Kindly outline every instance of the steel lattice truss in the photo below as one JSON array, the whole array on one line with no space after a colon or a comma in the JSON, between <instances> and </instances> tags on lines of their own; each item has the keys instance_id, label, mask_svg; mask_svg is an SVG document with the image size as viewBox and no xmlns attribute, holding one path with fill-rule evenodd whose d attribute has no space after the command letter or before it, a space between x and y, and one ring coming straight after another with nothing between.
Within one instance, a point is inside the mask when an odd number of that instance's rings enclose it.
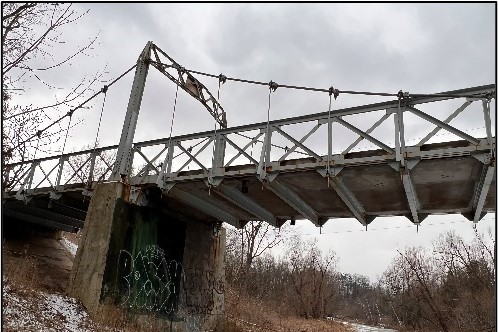
<instances>
[{"instance_id":1,"label":"steel lattice truss","mask_svg":"<svg viewBox=\"0 0 498 332\"><path fill-rule=\"evenodd\" d=\"M487 212L496 211L491 188L496 188L495 173L496 139L493 135L489 102L495 95L495 85L477 87L445 92L444 97L434 96L391 101L254 124L130 144L129 159L112 158L121 145L117 145L11 164L9 169L22 175L15 186L16 190L4 193L4 198L26 200L36 196L49 195L53 200L70 191L78 191L89 197L97 183L110 179L117 180L111 173L120 168L119 163L129 162L122 169L134 169L127 178L132 187L132 199L140 204L144 186L157 186L169 197L194 208L218 220L240 227L250 220L263 220L277 227L289 219L307 219L320 227L328 218L353 217L365 225L378 215L405 215L417 225L430 213L461 213L476 223ZM443 164L444 160L479 173L472 183L471 199L461 206L438 209L420 201L432 193L424 185L421 173ZM409 207L409 213L402 212L407 208L378 211L371 208L354 184L355 172L369 181L388 173L386 167L392 171L392 181L399 183L403 194L397 198ZM452 125L451 121L473 103L482 104L481 111L474 115L481 118L486 132L485 137L474 137ZM317 189L311 186L328 188L347 210L336 213L305 196ZM405 119L408 114L424 120L430 132L415 144L407 145ZM420 109L425 104L436 105L452 99L463 101L444 121ZM333 152L332 133L338 126L354 134L349 146L339 153ZM376 114L378 120L365 130L347 121L349 115ZM382 125L391 126L394 137L384 138L374 137L373 132ZM450 142L433 144L427 142L441 131L455 136ZM353 152L361 142L369 142L374 148ZM316 144L309 144L310 138L326 143L325 154ZM259 183L262 193L255 193L255 183ZM459 171L448 169L448 177ZM475 98L463 98L458 95L473 95ZM442 170L438 177L446 176Z\"/></svg>"}]
</instances>

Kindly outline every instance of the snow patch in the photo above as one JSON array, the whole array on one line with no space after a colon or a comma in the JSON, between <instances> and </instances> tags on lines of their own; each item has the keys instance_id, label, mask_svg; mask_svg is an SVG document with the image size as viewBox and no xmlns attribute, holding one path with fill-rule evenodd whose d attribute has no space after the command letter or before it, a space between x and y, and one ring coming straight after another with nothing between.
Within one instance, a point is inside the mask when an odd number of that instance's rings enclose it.
<instances>
[{"instance_id":1,"label":"snow patch","mask_svg":"<svg viewBox=\"0 0 498 332\"><path fill-rule=\"evenodd\" d=\"M64 237L62 237L61 242L64 247L71 253L73 257L75 256L77 252L78 246Z\"/></svg>"},{"instance_id":2,"label":"snow patch","mask_svg":"<svg viewBox=\"0 0 498 332\"><path fill-rule=\"evenodd\" d=\"M96 329L82 306L75 299L59 294L49 294L33 290L19 289L14 290L14 288L4 284L2 293L3 300L2 307L3 311L2 324L5 328L16 331L84 332L108 330L107 328L100 328Z\"/></svg>"}]
</instances>

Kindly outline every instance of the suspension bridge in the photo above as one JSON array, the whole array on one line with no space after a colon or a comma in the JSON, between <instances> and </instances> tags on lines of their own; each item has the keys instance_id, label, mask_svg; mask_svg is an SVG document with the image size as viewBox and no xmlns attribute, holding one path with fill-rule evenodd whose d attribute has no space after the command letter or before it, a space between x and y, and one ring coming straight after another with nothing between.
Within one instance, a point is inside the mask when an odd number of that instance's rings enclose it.
<instances>
[{"instance_id":1,"label":"suspension bridge","mask_svg":"<svg viewBox=\"0 0 498 332\"><path fill-rule=\"evenodd\" d=\"M67 230L82 228L88 203L97 184L104 181L123 181L130 185L130 202L145 205L155 190L167 206L177 209L191 208L211 221L226 222L239 228L251 220L262 220L278 227L288 220L307 219L319 227L332 218L355 218L366 227L376 216L405 216L417 225L429 214L459 213L476 223L487 213L495 211L496 193L495 157L496 153L496 139L493 135L490 102L496 95L496 85L488 85L428 95L410 95L401 91L390 101L277 120L228 128L225 112L217 100L193 74L210 75L183 68L154 44L148 42L135 67L135 75L119 144L14 163L6 166L17 177L15 185L3 193L4 214ZM202 103L217 122L217 130L133 143L134 134L148 70L151 65L176 84L180 88ZM486 136L475 138L450 122L473 103L482 105L472 116L481 118ZM423 120L434 129L413 145L407 144L405 133L407 124L404 119L408 113ZM462 103L444 121L418 107L428 104L440 104L450 100L457 100ZM348 147L339 153L333 153L333 130L339 125L355 135ZM367 113L378 114L378 121L365 130L348 121L347 117ZM327 143L326 153L315 152L318 148L305 142L314 135L321 135L320 140ZM388 124L394 137L375 138L372 132L383 124ZM440 131L452 134L455 139L447 142L427 143ZM295 88L299 87L243 80L237 80L243 82L269 85L269 97L278 88ZM335 89L301 88L329 92L330 98L348 92ZM352 151L362 141L368 141L374 149ZM212 75L218 78L220 83L238 79ZM275 144L276 136L288 144ZM292 128L292 136L286 128Z\"/></svg>"},{"instance_id":2,"label":"suspension bridge","mask_svg":"<svg viewBox=\"0 0 498 332\"><path fill-rule=\"evenodd\" d=\"M366 227L378 216L405 216L418 226L428 215L460 213L475 224L487 213L496 211L496 140L490 104L496 97L496 85L486 85L432 94L380 93L313 88L247 80L189 70L181 66L152 42L148 42L134 66L81 104L22 142L40 139L49 128L69 119L61 154L2 165L10 186L4 189L2 199L3 226L21 223L72 232L83 230L69 281L68 294L79 300L92 312L106 299L135 310L151 313L175 323L175 330L194 331L212 329L224 311L224 230L220 227L223 222L242 228L248 221L262 220L276 227L299 219L307 219L318 227L334 218L354 218ZM111 146L93 148L71 153L64 152L73 113L98 95L104 95L100 118L104 109L106 93L118 80L134 69L135 74L119 143ZM176 85L176 91L169 137L137 142L134 137L149 67L155 68ZM229 81L268 86L268 114L266 122L228 127L226 112L219 102L220 86ZM296 89L329 93L329 111L281 119L270 119L271 98L277 89ZM180 88L202 104L214 119L215 130L171 136ZM331 110L332 100L344 94L392 97L391 101ZM476 135L457 125L454 119L463 112L483 129ZM218 80L218 93L216 98L194 75L214 77ZM421 120L427 132L423 137L407 137L413 119ZM446 118L440 119L439 110L455 107Z\"/></svg>"}]
</instances>

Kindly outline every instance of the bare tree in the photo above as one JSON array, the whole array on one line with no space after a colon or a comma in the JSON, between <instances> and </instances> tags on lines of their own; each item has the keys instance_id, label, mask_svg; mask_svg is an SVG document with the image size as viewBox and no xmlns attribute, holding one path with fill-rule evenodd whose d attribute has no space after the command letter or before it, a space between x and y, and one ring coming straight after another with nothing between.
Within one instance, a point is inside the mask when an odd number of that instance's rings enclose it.
<instances>
[{"instance_id":1,"label":"bare tree","mask_svg":"<svg viewBox=\"0 0 498 332\"><path fill-rule=\"evenodd\" d=\"M46 77L56 69L62 70L83 55L95 45L97 37L91 39L82 46L67 44L63 37L69 26L74 26L87 12L79 13L73 9L73 5L66 3L28 3L2 2L2 114L2 184L4 189L10 187L24 170L20 169L8 170L5 165L12 161L23 161L34 157L41 151L53 151L53 143L58 140L63 130L60 122L46 130L44 124L53 122L53 118L46 111L53 110L60 114L65 114L78 104L87 93L93 91L93 87L103 75L103 71L83 78L72 88L62 89L51 84ZM16 97L23 96L26 88L30 88L35 82L39 82L47 90L42 92L52 101L44 105L36 105L22 106L16 103ZM72 49L67 55L61 51L61 47ZM60 95L60 90L66 90L65 95Z\"/></svg>"},{"instance_id":2,"label":"bare tree","mask_svg":"<svg viewBox=\"0 0 498 332\"><path fill-rule=\"evenodd\" d=\"M405 326L426 331L462 331L491 330L495 328L496 312L496 296L494 291L496 283L495 274L495 257L492 249L494 240L476 232L475 238L471 243L467 243L453 232L448 232L441 235L434 244L432 249L412 248L404 250L384 273L381 282L387 301L392 308L396 319L402 321Z\"/></svg>"},{"instance_id":3,"label":"bare tree","mask_svg":"<svg viewBox=\"0 0 498 332\"><path fill-rule=\"evenodd\" d=\"M101 181L106 180L112 170L112 167L116 158L116 150L97 151L99 145L97 141L95 144L87 145L83 146L80 150L84 151L86 150L91 151L90 153L80 154L69 157L66 163L69 165L64 168L64 176L66 181L71 181L79 183L86 183L89 188L91 187L93 181Z\"/></svg>"},{"instance_id":4,"label":"bare tree","mask_svg":"<svg viewBox=\"0 0 498 332\"><path fill-rule=\"evenodd\" d=\"M233 269L234 277L242 281L244 280L255 259L261 256L284 241L289 235L289 228L284 226L280 228L276 228L263 221L250 221L241 229L233 229L228 231L227 238L227 254L233 261Z\"/></svg>"},{"instance_id":5,"label":"bare tree","mask_svg":"<svg viewBox=\"0 0 498 332\"><path fill-rule=\"evenodd\" d=\"M330 306L338 292L338 283L336 279L335 267L336 261L335 253L331 252L324 256L317 246L315 242L304 243L298 237L294 237L289 250L290 280L294 290L293 304L298 315L308 318L325 318L331 309Z\"/></svg>"}]
</instances>

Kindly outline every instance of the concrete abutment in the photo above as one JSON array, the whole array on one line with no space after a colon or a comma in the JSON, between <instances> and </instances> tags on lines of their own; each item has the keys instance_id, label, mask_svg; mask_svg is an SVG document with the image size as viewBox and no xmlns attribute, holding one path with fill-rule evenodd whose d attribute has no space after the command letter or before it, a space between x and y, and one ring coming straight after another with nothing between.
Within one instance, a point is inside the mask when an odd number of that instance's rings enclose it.
<instances>
[{"instance_id":1,"label":"concrete abutment","mask_svg":"<svg viewBox=\"0 0 498 332\"><path fill-rule=\"evenodd\" d=\"M138 206L128 202L129 186L120 182L109 182L98 185L93 193L82 232L80 243L74 262L69 283L68 294L82 302L90 313L95 313L103 303L115 305L140 316L151 316L165 320L167 326L173 325L174 331L200 331L213 329L224 317L224 296L225 274L224 260L225 250L225 230L217 227L206 220L195 219L172 211L166 211L158 204L151 206Z\"/></svg>"}]
</instances>

